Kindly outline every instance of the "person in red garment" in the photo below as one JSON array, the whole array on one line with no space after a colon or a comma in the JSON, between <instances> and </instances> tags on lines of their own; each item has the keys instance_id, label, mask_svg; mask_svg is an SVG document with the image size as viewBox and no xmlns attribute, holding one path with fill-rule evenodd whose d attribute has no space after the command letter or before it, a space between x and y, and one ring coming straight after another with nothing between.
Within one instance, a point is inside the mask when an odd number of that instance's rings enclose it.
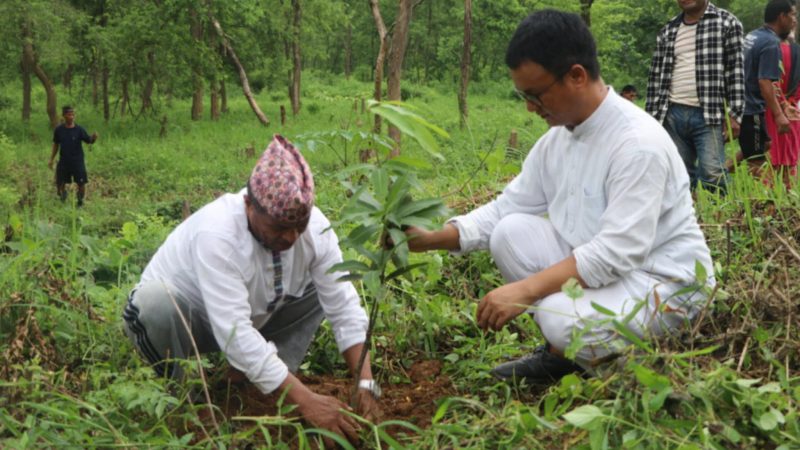
<instances>
[{"instance_id":1,"label":"person in red garment","mask_svg":"<svg viewBox=\"0 0 800 450\"><path fill-rule=\"evenodd\" d=\"M798 88L800 81L800 47L794 40L793 32L788 39L782 41L780 45L782 65L782 75L780 81L774 83L777 100L790 122L790 128L788 132L783 134L778 133L778 129L774 115L771 110L766 110L766 127L771 140L770 159L774 174L781 179L787 189L791 188L792 180L797 174L798 153L800 153L800 113L798 106L800 95Z\"/></svg>"}]
</instances>

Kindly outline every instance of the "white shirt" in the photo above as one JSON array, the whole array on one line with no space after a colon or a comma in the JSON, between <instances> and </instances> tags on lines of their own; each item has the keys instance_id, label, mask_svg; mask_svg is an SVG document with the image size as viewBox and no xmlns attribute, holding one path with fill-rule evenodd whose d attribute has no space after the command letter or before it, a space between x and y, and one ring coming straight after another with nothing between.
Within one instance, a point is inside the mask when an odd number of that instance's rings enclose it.
<instances>
[{"instance_id":1,"label":"white shirt","mask_svg":"<svg viewBox=\"0 0 800 450\"><path fill-rule=\"evenodd\" d=\"M675 59L669 97L670 102L696 107L701 106L698 94L696 76L696 32L698 27L697 23L690 25L681 22L676 35L675 40L674 54Z\"/></svg>"},{"instance_id":2,"label":"white shirt","mask_svg":"<svg viewBox=\"0 0 800 450\"><path fill-rule=\"evenodd\" d=\"M166 280L198 308L206 313L216 341L233 367L240 369L264 394L273 391L283 382L288 374L287 366L278 358L276 345L265 340L259 331L273 314L267 312L267 306L275 297L273 255L256 241L248 230L243 191L238 194L226 194L200 209L177 227L158 250L144 271L141 281ZM308 227L291 248L281 253L282 278L285 296L301 297L305 288L311 283L315 285L323 311L330 322L340 351L365 341L368 319L352 283L335 281L345 273L326 273L329 268L342 260L337 237L326 218L316 206L312 211Z\"/></svg>"},{"instance_id":3,"label":"white shirt","mask_svg":"<svg viewBox=\"0 0 800 450\"><path fill-rule=\"evenodd\" d=\"M553 127L536 143L524 162L521 173L508 185L497 199L465 215L451 219L460 232L461 252L487 248L492 231L501 218L512 213L547 215L558 233L573 249L579 275L591 287L600 287L621 279L633 271L644 271L656 279L692 283L695 277L695 260L703 264L709 274L713 273L709 251L695 217L689 189L689 177L673 142L660 124L648 114L610 89L605 99L590 117L571 131L563 126Z\"/></svg>"}]
</instances>

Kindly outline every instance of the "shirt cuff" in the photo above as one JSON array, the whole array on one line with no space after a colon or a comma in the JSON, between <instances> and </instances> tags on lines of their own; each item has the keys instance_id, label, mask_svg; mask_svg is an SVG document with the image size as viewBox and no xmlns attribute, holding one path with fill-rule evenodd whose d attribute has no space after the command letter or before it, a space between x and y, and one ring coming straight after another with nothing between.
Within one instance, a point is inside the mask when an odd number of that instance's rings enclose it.
<instances>
[{"instance_id":1,"label":"shirt cuff","mask_svg":"<svg viewBox=\"0 0 800 450\"><path fill-rule=\"evenodd\" d=\"M260 372L253 378L249 379L263 394L268 394L278 389L289 374L288 368L284 362L278 356L276 352L268 356L262 367Z\"/></svg>"},{"instance_id":2,"label":"shirt cuff","mask_svg":"<svg viewBox=\"0 0 800 450\"><path fill-rule=\"evenodd\" d=\"M459 233L459 244L460 250L450 251L450 254L458 256L463 255L477 249L480 244L480 232L477 224L468 215L462 215L451 218L446 222L456 227Z\"/></svg>"},{"instance_id":3,"label":"shirt cuff","mask_svg":"<svg viewBox=\"0 0 800 450\"><path fill-rule=\"evenodd\" d=\"M364 343L366 339L366 330L361 328L348 327L336 331L334 333L338 348L340 353L342 353L346 350L354 345Z\"/></svg>"}]
</instances>

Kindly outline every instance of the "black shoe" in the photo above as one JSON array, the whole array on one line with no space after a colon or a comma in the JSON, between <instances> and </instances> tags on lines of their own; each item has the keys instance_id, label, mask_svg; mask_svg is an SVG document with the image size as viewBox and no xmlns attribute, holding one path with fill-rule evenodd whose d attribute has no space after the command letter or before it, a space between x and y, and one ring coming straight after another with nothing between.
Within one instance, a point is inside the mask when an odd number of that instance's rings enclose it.
<instances>
[{"instance_id":1,"label":"black shoe","mask_svg":"<svg viewBox=\"0 0 800 450\"><path fill-rule=\"evenodd\" d=\"M535 348L534 352L526 356L516 360L501 364L491 370L491 374L501 380L524 380L529 384L552 384L568 374L576 372L583 372L582 368L570 360L551 353L546 345L542 345Z\"/></svg>"},{"instance_id":2,"label":"black shoe","mask_svg":"<svg viewBox=\"0 0 800 450\"><path fill-rule=\"evenodd\" d=\"M68 193L66 190L62 192L59 195L61 202L63 203L65 202L67 198Z\"/></svg>"}]
</instances>

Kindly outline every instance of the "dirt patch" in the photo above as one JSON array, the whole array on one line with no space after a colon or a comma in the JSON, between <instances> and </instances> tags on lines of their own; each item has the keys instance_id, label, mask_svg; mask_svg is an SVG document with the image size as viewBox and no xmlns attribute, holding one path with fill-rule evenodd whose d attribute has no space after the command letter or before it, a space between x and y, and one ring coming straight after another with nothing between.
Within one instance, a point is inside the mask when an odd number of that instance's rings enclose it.
<instances>
[{"instance_id":1,"label":"dirt patch","mask_svg":"<svg viewBox=\"0 0 800 450\"><path fill-rule=\"evenodd\" d=\"M446 375L441 373L442 365L440 361L429 360L415 362L408 371L412 382L407 384L394 384L382 383L383 394L380 401L383 412L383 421L397 420L409 423L421 428L429 427L440 401L445 398L457 394L452 382ZM229 384L224 380L215 385L212 395L212 401L219 407L228 420L238 416L252 417L277 415L280 395L276 393L268 395L261 394L251 383L242 382ZM352 379L343 379L325 375L301 375L297 377L314 392L335 397L348 404L352 384ZM389 434L397 435L407 431L401 427L389 427ZM284 439L289 438L286 429L282 429Z\"/></svg>"}]
</instances>

